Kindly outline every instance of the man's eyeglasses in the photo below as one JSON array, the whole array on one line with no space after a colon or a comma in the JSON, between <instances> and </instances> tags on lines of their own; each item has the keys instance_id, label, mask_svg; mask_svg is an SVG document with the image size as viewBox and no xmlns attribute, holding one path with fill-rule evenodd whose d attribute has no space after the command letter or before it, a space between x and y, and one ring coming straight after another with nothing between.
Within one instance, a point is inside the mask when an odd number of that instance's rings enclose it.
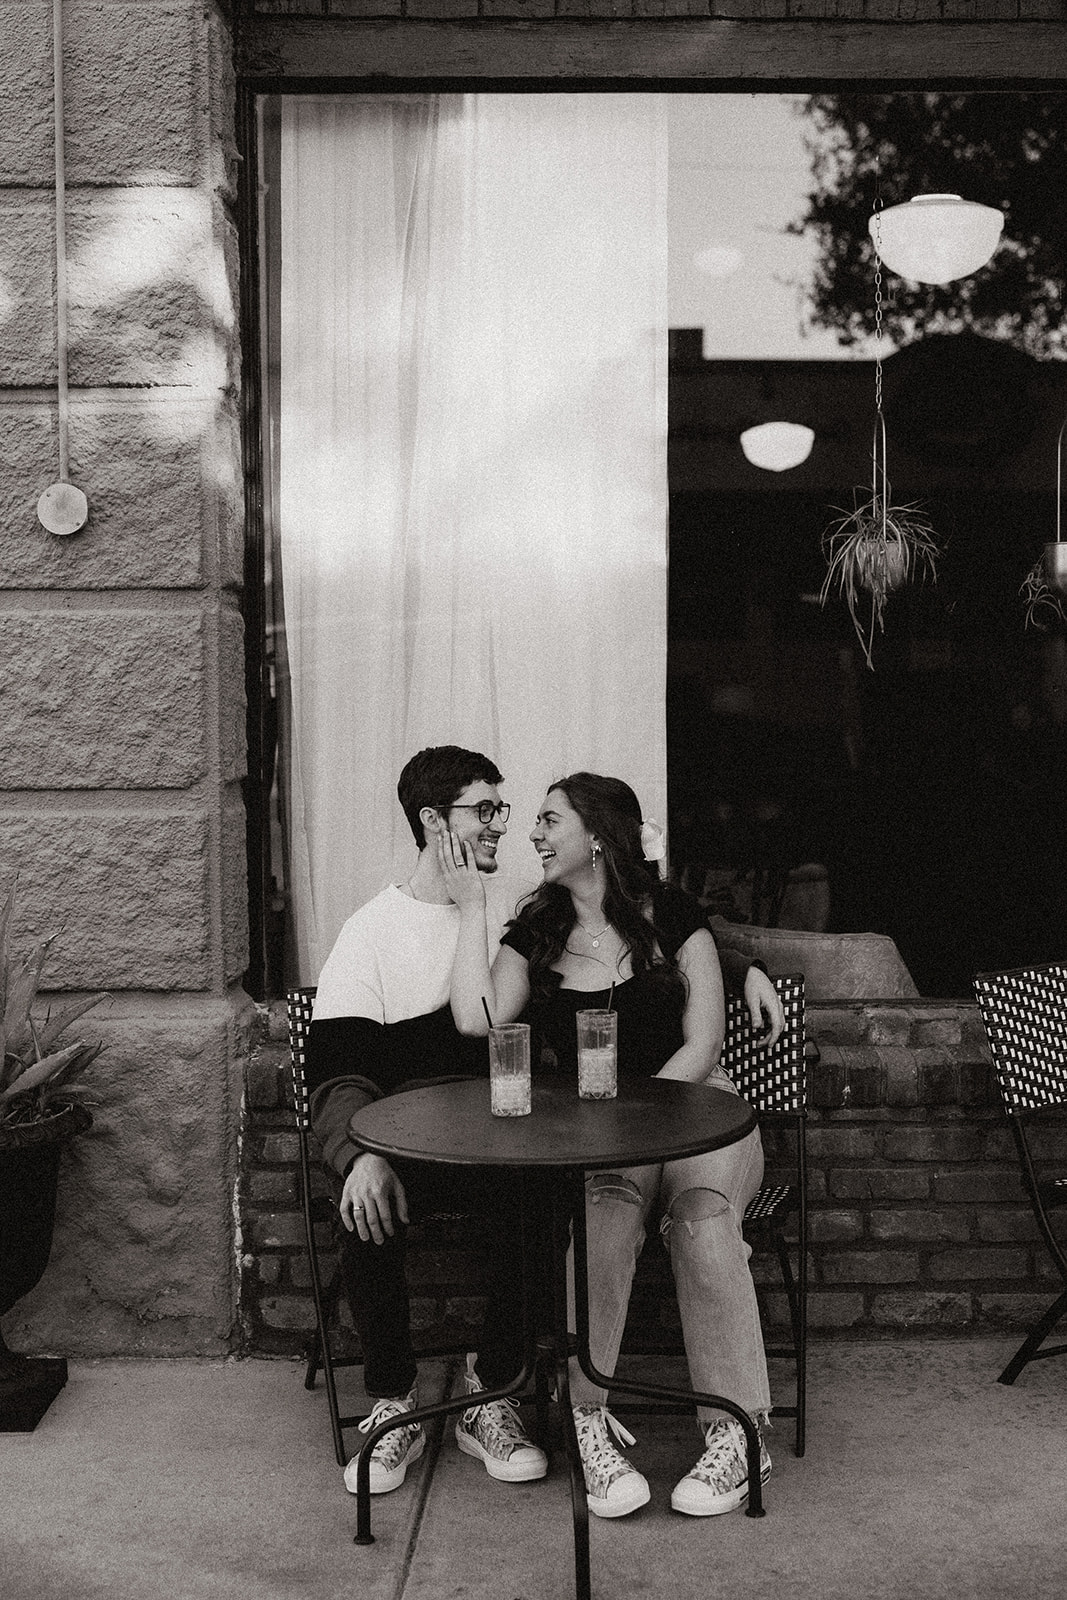
<instances>
[{"instance_id":1,"label":"man's eyeglasses","mask_svg":"<svg viewBox=\"0 0 1067 1600\"><path fill-rule=\"evenodd\" d=\"M488 825L499 815L501 822L506 824L510 814L510 804L502 802L495 804L487 799L476 804L455 804L449 809L469 809L475 811L481 824Z\"/></svg>"}]
</instances>

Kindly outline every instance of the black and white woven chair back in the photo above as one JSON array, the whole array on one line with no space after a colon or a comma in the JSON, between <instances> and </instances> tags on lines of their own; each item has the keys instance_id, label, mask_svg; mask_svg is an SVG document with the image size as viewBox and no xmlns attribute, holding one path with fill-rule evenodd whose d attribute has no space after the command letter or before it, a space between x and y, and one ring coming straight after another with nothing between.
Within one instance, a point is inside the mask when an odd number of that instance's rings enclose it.
<instances>
[{"instance_id":1,"label":"black and white woven chair back","mask_svg":"<svg viewBox=\"0 0 1067 1600\"><path fill-rule=\"evenodd\" d=\"M753 1034L747 1006L742 996L727 996L727 1027L720 1065L728 1072L740 1093L760 1114L802 1115L806 1104L804 981L802 974L792 974L775 978L774 982L785 1012L785 1027L773 1050L768 1053Z\"/></svg>"},{"instance_id":2,"label":"black and white woven chair back","mask_svg":"<svg viewBox=\"0 0 1067 1600\"><path fill-rule=\"evenodd\" d=\"M309 1102L304 1065L304 1050L307 1031L311 1022L316 990L313 986L289 991L287 998L287 1011L291 1069L294 1098L294 1108L298 1129L306 1135L310 1126Z\"/></svg>"},{"instance_id":3,"label":"black and white woven chair back","mask_svg":"<svg viewBox=\"0 0 1067 1600\"><path fill-rule=\"evenodd\" d=\"M1067 1343L1049 1344L1045 1342L1067 1314L1067 1250L1049 1212L1067 1205L1067 1180L1061 1168L1051 1173L1037 1163L1028 1135L1028 1124L1041 1119L1043 1111L1067 1104L1067 966L1056 963L976 976L973 984L1020 1163L1022 1184L1029 1197L1040 1232L1065 1289L1030 1328L1023 1342L999 1376L999 1382L1010 1386L1030 1362L1067 1353Z\"/></svg>"},{"instance_id":4,"label":"black and white woven chair back","mask_svg":"<svg viewBox=\"0 0 1067 1600\"><path fill-rule=\"evenodd\" d=\"M993 1064L1006 1103L1013 1110L1031 1110L1067 1102L1067 965L1051 964L1030 968L975 976L975 993L988 1037Z\"/></svg>"},{"instance_id":5,"label":"black and white woven chair back","mask_svg":"<svg viewBox=\"0 0 1067 1600\"><path fill-rule=\"evenodd\" d=\"M805 1132L807 1081L804 975L790 974L773 979L785 1012L785 1026L773 1049L768 1051L753 1032L747 1005L741 996L728 995L725 1039L720 1061L739 1091L763 1120L776 1120L795 1129L795 1164L791 1181L765 1182L745 1211L744 1226L760 1225L769 1229L782 1273L790 1313L791 1341L767 1349L767 1354L793 1359L796 1371L796 1404L776 1404L773 1415L796 1418L795 1450L798 1457L804 1453L806 1424L807 1265L807 1217ZM783 1228L788 1218L796 1218L797 1238L792 1250ZM795 1271L790 1256L796 1256Z\"/></svg>"}]
</instances>

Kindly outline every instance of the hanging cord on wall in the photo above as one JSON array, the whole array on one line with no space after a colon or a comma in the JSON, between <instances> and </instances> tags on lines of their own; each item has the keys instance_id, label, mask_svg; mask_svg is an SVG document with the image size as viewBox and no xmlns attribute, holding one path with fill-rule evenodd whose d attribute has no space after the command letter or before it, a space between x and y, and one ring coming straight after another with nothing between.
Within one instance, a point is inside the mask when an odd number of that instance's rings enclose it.
<instances>
[{"instance_id":1,"label":"hanging cord on wall","mask_svg":"<svg viewBox=\"0 0 1067 1600\"><path fill-rule=\"evenodd\" d=\"M53 0L53 75L55 170L56 310L57 399L59 480L44 491L37 504L38 519L49 532L64 536L74 533L84 525L88 515L86 496L69 482L68 310L67 268L65 222L65 155L63 49L63 0Z\"/></svg>"},{"instance_id":2,"label":"hanging cord on wall","mask_svg":"<svg viewBox=\"0 0 1067 1600\"><path fill-rule=\"evenodd\" d=\"M68 332L68 304L65 217L65 153L62 0L53 0L54 139L55 151L56 322L57 348L59 479L66 482L69 476L69 404L67 358Z\"/></svg>"}]
</instances>

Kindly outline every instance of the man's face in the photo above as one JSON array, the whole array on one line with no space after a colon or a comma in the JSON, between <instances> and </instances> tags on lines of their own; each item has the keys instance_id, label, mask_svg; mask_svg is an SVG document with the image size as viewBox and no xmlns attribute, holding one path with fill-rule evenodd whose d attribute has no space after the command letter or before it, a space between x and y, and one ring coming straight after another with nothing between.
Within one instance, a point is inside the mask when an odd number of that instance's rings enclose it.
<instances>
[{"instance_id":1,"label":"man's face","mask_svg":"<svg viewBox=\"0 0 1067 1600\"><path fill-rule=\"evenodd\" d=\"M499 840L507 831L506 824L497 811L487 824L479 819L478 807L486 802L494 808L501 804L497 787L481 780L465 789L445 814L445 825L473 850L475 863L479 871L490 874L497 870L496 854Z\"/></svg>"}]
</instances>

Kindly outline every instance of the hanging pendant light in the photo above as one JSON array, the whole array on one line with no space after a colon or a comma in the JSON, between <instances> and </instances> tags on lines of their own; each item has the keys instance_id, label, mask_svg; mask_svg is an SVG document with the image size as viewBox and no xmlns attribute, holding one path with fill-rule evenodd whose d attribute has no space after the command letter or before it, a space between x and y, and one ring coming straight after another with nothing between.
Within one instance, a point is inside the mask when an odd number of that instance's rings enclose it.
<instances>
[{"instance_id":1,"label":"hanging pendant light","mask_svg":"<svg viewBox=\"0 0 1067 1600\"><path fill-rule=\"evenodd\" d=\"M815 436L812 429L803 425L786 421L774 421L747 428L740 436L741 447L747 461L763 470L782 471L798 466L807 459L811 451Z\"/></svg>"},{"instance_id":2,"label":"hanging pendant light","mask_svg":"<svg viewBox=\"0 0 1067 1600\"><path fill-rule=\"evenodd\" d=\"M929 194L917 196L905 203L876 211L869 220L869 231L882 262L901 277L914 281L940 285L976 272L990 260L998 244L1004 220L1001 210L965 200L954 194Z\"/></svg>"}]
</instances>

